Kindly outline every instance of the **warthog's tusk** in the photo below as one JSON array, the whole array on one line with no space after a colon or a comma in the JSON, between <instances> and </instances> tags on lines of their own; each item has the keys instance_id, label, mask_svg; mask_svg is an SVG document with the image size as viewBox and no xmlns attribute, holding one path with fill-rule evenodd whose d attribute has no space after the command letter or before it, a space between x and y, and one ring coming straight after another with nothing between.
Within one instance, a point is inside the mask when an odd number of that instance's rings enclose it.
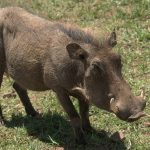
<instances>
[{"instance_id":1,"label":"warthog's tusk","mask_svg":"<svg viewBox=\"0 0 150 150\"><path fill-rule=\"evenodd\" d=\"M115 101L115 99L113 98L111 98L110 103L110 105L113 105Z\"/></svg>"},{"instance_id":2,"label":"warthog's tusk","mask_svg":"<svg viewBox=\"0 0 150 150\"><path fill-rule=\"evenodd\" d=\"M144 99L145 101L146 98L144 89L142 89L141 92L140 97Z\"/></svg>"},{"instance_id":3,"label":"warthog's tusk","mask_svg":"<svg viewBox=\"0 0 150 150\"><path fill-rule=\"evenodd\" d=\"M117 106L116 105L115 99L113 98L111 98L110 103L110 108L115 114L119 111Z\"/></svg>"}]
</instances>

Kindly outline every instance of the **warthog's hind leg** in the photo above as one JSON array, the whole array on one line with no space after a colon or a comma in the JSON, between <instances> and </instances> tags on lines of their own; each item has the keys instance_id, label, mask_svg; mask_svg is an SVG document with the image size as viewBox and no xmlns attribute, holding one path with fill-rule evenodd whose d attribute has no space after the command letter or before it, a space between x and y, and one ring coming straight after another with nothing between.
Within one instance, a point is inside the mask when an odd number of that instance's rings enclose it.
<instances>
[{"instance_id":1,"label":"warthog's hind leg","mask_svg":"<svg viewBox=\"0 0 150 150\"><path fill-rule=\"evenodd\" d=\"M4 124L4 117L3 117L1 105L0 106L0 125L3 124Z\"/></svg>"},{"instance_id":2,"label":"warthog's hind leg","mask_svg":"<svg viewBox=\"0 0 150 150\"><path fill-rule=\"evenodd\" d=\"M1 89L2 79L3 81L3 76L5 68L2 62L2 66L0 63L0 87ZM1 103L0 106L0 124L3 124L4 122L4 118L2 112Z\"/></svg>"},{"instance_id":3,"label":"warthog's hind leg","mask_svg":"<svg viewBox=\"0 0 150 150\"><path fill-rule=\"evenodd\" d=\"M39 115L38 112L36 112L31 103L27 93L27 90L25 90L21 87L15 82L14 81L13 87L17 93L21 101L25 108L25 110L27 114L28 115L32 116L36 116Z\"/></svg>"}]
</instances>

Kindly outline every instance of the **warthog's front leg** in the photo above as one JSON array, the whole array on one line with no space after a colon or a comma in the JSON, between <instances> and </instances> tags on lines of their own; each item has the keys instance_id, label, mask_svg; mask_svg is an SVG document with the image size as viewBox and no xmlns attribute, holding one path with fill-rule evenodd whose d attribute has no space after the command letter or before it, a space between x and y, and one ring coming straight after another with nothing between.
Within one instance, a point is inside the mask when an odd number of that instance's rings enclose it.
<instances>
[{"instance_id":1,"label":"warthog's front leg","mask_svg":"<svg viewBox=\"0 0 150 150\"><path fill-rule=\"evenodd\" d=\"M79 103L79 107L80 115L81 119L82 127L83 130L89 132L87 131L92 131L93 129L90 124L89 117L89 102L86 98L81 95L79 95L81 94L77 92L74 92L70 93L70 95L78 99Z\"/></svg>"},{"instance_id":2,"label":"warthog's front leg","mask_svg":"<svg viewBox=\"0 0 150 150\"><path fill-rule=\"evenodd\" d=\"M78 98L79 100L79 107L80 113L82 124L82 128L85 132L86 130L87 132L92 130L92 128L90 124L89 117L89 102L84 99L80 98Z\"/></svg>"},{"instance_id":3,"label":"warthog's front leg","mask_svg":"<svg viewBox=\"0 0 150 150\"><path fill-rule=\"evenodd\" d=\"M27 114L27 115L36 116L38 115L38 112L36 112L32 105L28 96L27 91L22 88L15 82L13 85L13 87L17 93L21 101L25 108L25 110Z\"/></svg>"},{"instance_id":4,"label":"warthog's front leg","mask_svg":"<svg viewBox=\"0 0 150 150\"><path fill-rule=\"evenodd\" d=\"M85 144L84 134L83 133L81 125L81 120L76 110L71 101L69 97L69 94L67 93L68 92L62 89L58 89L60 90L55 91L59 100L65 111L68 115L70 119L72 127L74 128L76 138L76 142L79 144Z\"/></svg>"}]
</instances>

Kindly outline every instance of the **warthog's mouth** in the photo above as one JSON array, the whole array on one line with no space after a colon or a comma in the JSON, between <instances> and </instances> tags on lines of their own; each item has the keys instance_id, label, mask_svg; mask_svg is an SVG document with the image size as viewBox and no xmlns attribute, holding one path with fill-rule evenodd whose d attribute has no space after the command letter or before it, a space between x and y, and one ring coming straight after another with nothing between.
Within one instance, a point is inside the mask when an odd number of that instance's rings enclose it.
<instances>
[{"instance_id":1,"label":"warthog's mouth","mask_svg":"<svg viewBox=\"0 0 150 150\"><path fill-rule=\"evenodd\" d=\"M132 122L136 121L141 118L144 117L150 117L150 115L147 114L143 112L139 112L136 114L132 115L126 119L127 118L122 118L122 117L116 114L117 117L124 121L128 122Z\"/></svg>"},{"instance_id":2,"label":"warthog's mouth","mask_svg":"<svg viewBox=\"0 0 150 150\"><path fill-rule=\"evenodd\" d=\"M142 117L146 116L147 115L143 112L140 112L134 115L132 115L126 120L129 122L133 122L141 118Z\"/></svg>"},{"instance_id":3,"label":"warthog's mouth","mask_svg":"<svg viewBox=\"0 0 150 150\"><path fill-rule=\"evenodd\" d=\"M130 116L127 121L129 122L133 122L139 119L140 119L140 118L145 116L146 117L150 117L150 115L147 114L143 112L140 112L135 115Z\"/></svg>"}]
</instances>

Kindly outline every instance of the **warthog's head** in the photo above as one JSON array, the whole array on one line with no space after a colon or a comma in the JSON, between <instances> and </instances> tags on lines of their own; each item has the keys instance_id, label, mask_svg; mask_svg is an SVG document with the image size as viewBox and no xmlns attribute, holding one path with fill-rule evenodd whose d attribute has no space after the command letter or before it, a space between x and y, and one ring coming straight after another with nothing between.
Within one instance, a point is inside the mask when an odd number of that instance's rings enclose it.
<instances>
[{"instance_id":1,"label":"warthog's head","mask_svg":"<svg viewBox=\"0 0 150 150\"><path fill-rule=\"evenodd\" d=\"M122 69L121 56L111 50L113 46L115 46L117 42L116 41L116 33L112 32L110 36L105 42L105 46L101 49L100 50L96 49L91 50L83 46L76 43L72 43L68 45L66 47L70 57L73 59L77 59L81 60L84 64L85 66L85 70L84 83L83 87L77 87L73 89L75 91L81 94L88 99L92 103L98 107L108 111L111 112L115 113L120 119L131 122L136 120L145 115L143 111L145 107L146 103L143 91L142 91L140 96L134 96L129 85L124 79L122 75Z\"/></svg>"}]
</instances>

